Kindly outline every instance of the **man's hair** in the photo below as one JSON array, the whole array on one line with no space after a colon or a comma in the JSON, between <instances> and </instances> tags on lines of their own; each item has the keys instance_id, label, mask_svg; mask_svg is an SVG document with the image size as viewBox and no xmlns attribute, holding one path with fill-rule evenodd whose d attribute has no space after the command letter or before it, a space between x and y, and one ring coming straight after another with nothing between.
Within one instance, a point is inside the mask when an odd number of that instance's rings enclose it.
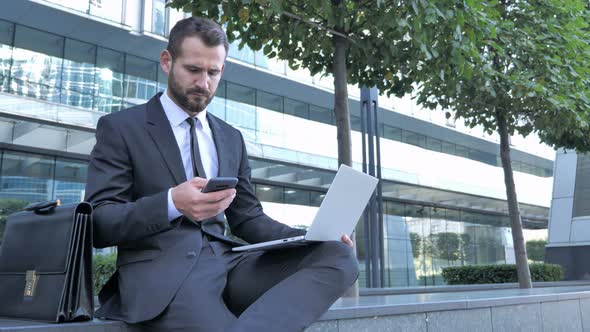
<instances>
[{"instance_id":1,"label":"man's hair","mask_svg":"<svg viewBox=\"0 0 590 332\"><path fill-rule=\"evenodd\" d=\"M174 61L181 53L181 47L183 40L187 37L191 37L195 36L199 37L206 46L213 47L223 45L227 56L229 45L226 34L218 24L208 19L197 17L189 17L177 22L170 32L168 44L166 48Z\"/></svg>"}]
</instances>

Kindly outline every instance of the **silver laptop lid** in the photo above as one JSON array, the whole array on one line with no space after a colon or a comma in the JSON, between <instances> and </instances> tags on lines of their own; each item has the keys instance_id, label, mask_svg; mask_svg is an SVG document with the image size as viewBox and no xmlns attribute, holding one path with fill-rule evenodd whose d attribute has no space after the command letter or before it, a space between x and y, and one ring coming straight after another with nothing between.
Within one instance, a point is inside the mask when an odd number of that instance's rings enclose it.
<instances>
[{"instance_id":1,"label":"silver laptop lid","mask_svg":"<svg viewBox=\"0 0 590 332\"><path fill-rule=\"evenodd\" d=\"M378 179L345 165L341 165L326 195L323 200L319 209L313 221L306 234L305 239L313 241L340 241L343 234L351 234L355 227L378 183Z\"/></svg>"}]
</instances>

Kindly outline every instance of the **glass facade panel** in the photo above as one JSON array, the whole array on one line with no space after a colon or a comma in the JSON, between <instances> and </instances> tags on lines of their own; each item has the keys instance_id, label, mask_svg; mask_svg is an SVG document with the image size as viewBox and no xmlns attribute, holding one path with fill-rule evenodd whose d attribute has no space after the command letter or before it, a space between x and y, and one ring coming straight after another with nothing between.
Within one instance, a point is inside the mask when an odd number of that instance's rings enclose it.
<instances>
[{"instance_id":1,"label":"glass facade panel","mask_svg":"<svg viewBox=\"0 0 590 332\"><path fill-rule=\"evenodd\" d=\"M17 25L15 33L15 46L13 52L13 61L11 71L11 75L10 92L16 94L55 102L59 102L62 67L62 61L64 45L64 38L40 31Z\"/></svg>"},{"instance_id":2,"label":"glass facade panel","mask_svg":"<svg viewBox=\"0 0 590 332\"><path fill-rule=\"evenodd\" d=\"M88 108L92 108L93 98L97 91L96 80L96 68L94 64L96 60L96 46L89 44L69 39L66 39L62 78L62 87L60 99L60 103L78 107Z\"/></svg>"},{"instance_id":3,"label":"glass facade panel","mask_svg":"<svg viewBox=\"0 0 590 332\"><path fill-rule=\"evenodd\" d=\"M458 156L468 158L469 156L469 150L468 148L457 144L456 146L455 155Z\"/></svg>"},{"instance_id":4,"label":"glass facade panel","mask_svg":"<svg viewBox=\"0 0 590 332\"><path fill-rule=\"evenodd\" d=\"M479 161L484 163L492 165L496 165L496 156L495 154L487 153L482 151L476 150L471 149L469 152L469 158L473 160Z\"/></svg>"},{"instance_id":5,"label":"glass facade panel","mask_svg":"<svg viewBox=\"0 0 590 332\"><path fill-rule=\"evenodd\" d=\"M455 144L453 143L442 141L442 152L447 154L454 155L455 155Z\"/></svg>"},{"instance_id":6,"label":"glass facade panel","mask_svg":"<svg viewBox=\"0 0 590 332\"><path fill-rule=\"evenodd\" d=\"M350 118L350 122L351 130L354 131L361 132L361 119L360 117L351 115Z\"/></svg>"},{"instance_id":7,"label":"glass facade panel","mask_svg":"<svg viewBox=\"0 0 590 332\"><path fill-rule=\"evenodd\" d=\"M382 130L384 139L387 139L395 141L402 141L402 129L385 125L384 125Z\"/></svg>"},{"instance_id":8,"label":"glass facade panel","mask_svg":"<svg viewBox=\"0 0 590 332\"><path fill-rule=\"evenodd\" d=\"M159 35L164 36L166 32L166 13L165 0L153 0L152 5L152 32Z\"/></svg>"},{"instance_id":9,"label":"glass facade panel","mask_svg":"<svg viewBox=\"0 0 590 332\"><path fill-rule=\"evenodd\" d=\"M8 91L9 82L10 74L10 69L13 56L12 53L12 47L14 35L14 24L0 20L0 92L4 92Z\"/></svg>"},{"instance_id":10,"label":"glass facade panel","mask_svg":"<svg viewBox=\"0 0 590 332\"><path fill-rule=\"evenodd\" d=\"M427 137L427 149L434 151L441 152L442 150L442 141L431 137Z\"/></svg>"},{"instance_id":11,"label":"glass facade panel","mask_svg":"<svg viewBox=\"0 0 590 332\"><path fill-rule=\"evenodd\" d=\"M310 206L319 207L321 204L325 195L324 193L320 192L312 192L314 191L310 192Z\"/></svg>"},{"instance_id":12,"label":"glass facade panel","mask_svg":"<svg viewBox=\"0 0 590 332\"><path fill-rule=\"evenodd\" d=\"M577 164L575 178L575 184L572 217L590 216L590 204L587 203L590 201L590 155L580 153L577 156Z\"/></svg>"},{"instance_id":13,"label":"glass facade panel","mask_svg":"<svg viewBox=\"0 0 590 332\"><path fill-rule=\"evenodd\" d=\"M310 195L309 191L293 189L291 188L285 188L284 193L284 200L286 204L301 205L309 206L311 202L310 199Z\"/></svg>"},{"instance_id":14,"label":"glass facade panel","mask_svg":"<svg viewBox=\"0 0 590 332\"><path fill-rule=\"evenodd\" d=\"M123 106L123 82L125 67L125 54L100 47L97 49L97 80L98 96L95 101L95 109L102 112L109 113L121 110Z\"/></svg>"},{"instance_id":15,"label":"glass facade panel","mask_svg":"<svg viewBox=\"0 0 590 332\"><path fill-rule=\"evenodd\" d=\"M281 113L283 112L283 97L273 94L262 91L257 91L256 100L256 105L259 107Z\"/></svg>"},{"instance_id":16,"label":"glass facade panel","mask_svg":"<svg viewBox=\"0 0 590 332\"><path fill-rule=\"evenodd\" d=\"M444 285L444 281L441 275L442 269L449 266L460 266L470 264L501 264L506 263L505 252L507 248L511 249L512 244L506 235L509 229L507 225L503 225L504 216L497 216L465 212L457 210L386 201L384 207L385 253L385 287L402 287ZM482 223L477 225L474 221Z\"/></svg>"},{"instance_id":17,"label":"glass facade panel","mask_svg":"<svg viewBox=\"0 0 590 332\"><path fill-rule=\"evenodd\" d=\"M306 119L309 119L309 111L308 104L288 98L284 98L284 113Z\"/></svg>"},{"instance_id":18,"label":"glass facade panel","mask_svg":"<svg viewBox=\"0 0 590 332\"><path fill-rule=\"evenodd\" d=\"M39 155L5 151L2 156L2 166L0 180L0 199L8 198L21 200L29 203L33 202L44 201L52 199L53 193L54 158Z\"/></svg>"},{"instance_id":19,"label":"glass facade panel","mask_svg":"<svg viewBox=\"0 0 590 332\"><path fill-rule=\"evenodd\" d=\"M82 162L63 159L56 159L55 170L55 188L54 197L61 200L62 203L69 203L81 201L84 199L84 193L87 175L87 171L88 167L86 163Z\"/></svg>"},{"instance_id":20,"label":"glass facade panel","mask_svg":"<svg viewBox=\"0 0 590 332\"><path fill-rule=\"evenodd\" d=\"M211 102L207 107L207 111L216 116L226 121L226 90L227 86L226 82L222 80L219 84L216 91L215 96Z\"/></svg>"},{"instance_id":21,"label":"glass facade panel","mask_svg":"<svg viewBox=\"0 0 590 332\"><path fill-rule=\"evenodd\" d=\"M409 131L404 130L403 133L403 142L409 144L424 148L426 148L426 136Z\"/></svg>"},{"instance_id":22,"label":"glass facade panel","mask_svg":"<svg viewBox=\"0 0 590 332\"><path fill-rule=\"evenodd\" d=\"M254 138L256 135L256 118L255 97L256 91L254 89L240 85L227 82L227 106L226 117L227 121L246 130L246 136Z\"/></svg>"},{"instance_id":23,"label":"glass facade panel","mask_svg":"<svg viewBox=\"0 0 590 332\"><path fill-rule=\"evenodd\" d=\"M283 188L281 187L266 185L256 184L255 189L257 198L262 202L280 203L284 202L284 195Z\"/></svg>"},{"instance_id":24,"label":"glass facade panel","mask_svg":"<svg viewBox=\"0 0 590 332\"><path fill-rule=\"evenodd\" d=\"M124 83L124 101L129 104L136 105L144 103L152 97L157 92L157 63L130 55L126 55L125 69L126 73Z\"/></svg>"},{"instance_id":25,"label":"glass facade panel","mask_svg":"<svg viewBox=\"0 0 590 332\"><path fill-rule=\"evenodd\" d=\"M319 122L332 125L335 125L334 112L330 109L325 108L313 105L310 105L309 114L310 112L309 118L310 120Z\"/></svg>"}]
</instances>

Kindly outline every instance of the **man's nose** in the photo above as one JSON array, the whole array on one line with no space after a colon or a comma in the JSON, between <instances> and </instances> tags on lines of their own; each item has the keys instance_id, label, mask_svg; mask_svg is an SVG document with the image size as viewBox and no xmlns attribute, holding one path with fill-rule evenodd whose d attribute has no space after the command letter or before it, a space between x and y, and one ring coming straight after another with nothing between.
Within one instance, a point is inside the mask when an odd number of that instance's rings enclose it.
<instances>
[{"instance_id":1,"label":"man's nose","mask_svg":"<svg viewBox=\"0 0 590 332\"><path fill-rule=\"evenodd\" d=\"M195 85L203 89L208 90L208 75L205 73L201 73L203 74L198 75L195 81Z\"/></svg>"}]
</instances>

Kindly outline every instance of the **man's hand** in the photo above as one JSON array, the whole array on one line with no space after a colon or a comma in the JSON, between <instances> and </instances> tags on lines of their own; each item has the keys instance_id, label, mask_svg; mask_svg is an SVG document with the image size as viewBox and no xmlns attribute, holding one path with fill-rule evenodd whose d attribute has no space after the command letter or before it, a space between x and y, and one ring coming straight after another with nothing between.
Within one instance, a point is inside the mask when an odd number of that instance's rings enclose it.
<instances>
[{"instance_id":1,"label":"man's hand","mask_svg":"<svg viewBox=\"0 0 590 332\"><path fill-rule=\"evenodd\" d=\"M207 193L202 193L201 190L207 184L208 180L203 178L195 177L171 189L172 200L176 208L185 216L190 218L195 221L205 220L218 214L225 210L232 202L236 194L236 189L227 189L219 191Z\"/></svg>"},{"instance_id":2,"label":"man's hand","mask_svg":"<svg viewBox=\"0 0 590 332\"><path fill-rule=\"evenodd\" d=\"M343 236L342 234L341 240L350 247L353 248L354 244L353 242L348 235L344 234Z\"/></svg>"}]
</instances>

